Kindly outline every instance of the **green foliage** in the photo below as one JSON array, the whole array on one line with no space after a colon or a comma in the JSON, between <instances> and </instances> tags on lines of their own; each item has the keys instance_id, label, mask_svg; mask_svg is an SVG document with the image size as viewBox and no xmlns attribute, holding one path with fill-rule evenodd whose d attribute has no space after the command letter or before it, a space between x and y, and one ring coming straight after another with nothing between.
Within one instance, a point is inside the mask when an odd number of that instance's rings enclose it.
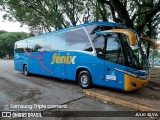
<instances>
[{"instance_id":1,"label":"green foliage","mask_svg":"<svg viewBox=\"0 0 160 120\"><path fill-rule=\"evenodd\" d=\"M151 54L152 54L153 57L160 57L160 52L158 52L158 49L154 49L156 50L153 50Z\"/></svg>"},{"instance_id":2,"label":"green foliage","mask_svg":"<svg viewBox=\"0 0 160 120\"><path fill-rule=\"evenodd\" d=\"M154 38L157 36L159 27L160 17L160 0L98 0L102 5L105 4L105 5L110 7L111 19L116 22L121 23L136 30L141 36L146 36Z\"/></svg>"},{"instance_id":3,"label":"green foliage","mask_svg":"<svg viewBox=\"0 0 160 120\"><path fill-rule=\"evenodd\" d=\"M11 56L12 57L13 57L14 45L14 44L16 41L30 37L30 35L26 33L22 32L5 32L2 34L0 34L0 53L1 57L0 55L1 58L6 56L7 55Z\"/></svg>"},{"instance_id":4,"label":"green foliage","mask_svg":"<svg viewBox=\"0 0 160 120\"><path fill-rule=\"evenodd\" d=\"M89 15L91 10L90 6L88 4L87 0L81 1L83 0L40 0L42 1L36 0L31 1L29 0L0 0L1 1L3 1L4 10L8 13L2 17L5 17L3 18L9 20L13 20L15 19L23 24L27 24L32 29L40 29L44 31L51 31L51 29L60 29L65 28L69 26L73 26L77 24L79 22L87 22L92 19Z\"/></svg>"},{"instance_id":5,"label":"green foliage","mask_svg":"<svg viewBox=\"0 0 160 120\"><path fill-rule=\"evenodd\" d=\"M6 33L6 31L2 30L0 30L0 35L4 33Z\"/></svg>"},{"instance_id":6,"label":"green foliage","mask_svg":"<svg viewBox=\"0 0 160 120\"><path fill-rule=\"evenodd\" d=\"M27 24L32 29L39 29L45 31L45 32L50 31L54 28L55 29L60 29L76 25L79 23L85 23L91 21L107 21L111 20L125 25L134 29L141 35L155 38L155 35L156 37L158 33L157 31L160 20L160 0L0 0L0 5L2 5L3 10L7 12L7 13L8 14L4 15L4 19L15 21L14 20L21 22L22 25Z\"/></svg>"}]
</instances>

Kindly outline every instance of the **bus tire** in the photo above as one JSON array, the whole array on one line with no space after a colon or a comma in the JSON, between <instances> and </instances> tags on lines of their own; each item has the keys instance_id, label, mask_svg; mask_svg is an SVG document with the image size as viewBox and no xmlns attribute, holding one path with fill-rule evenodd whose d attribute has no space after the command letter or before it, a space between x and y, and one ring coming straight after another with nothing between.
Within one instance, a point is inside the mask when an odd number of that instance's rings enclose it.
<instances>
[{"instance_id":1,"label":"bus tire","mask_svg":"<svg viewBox=\"0 0 160 120\"><path fill-rule=\"evenodd\" d=\"M91 76L89 72L85 70L84 70L80 72L78 78L78 82L81 88L86 89L91 88L92 84L92 80Z\"/></svg>"},{"instance_id":2,"label":"bus tire","mask_svg":"<svg viewBox=\"0 0 160 120\"><path fill-rule=\"evenodd\" d=\"M28 69L27 65L24 65L23 70L24 75L27 76L29 75Z\"/></svg>"}]
</instances>

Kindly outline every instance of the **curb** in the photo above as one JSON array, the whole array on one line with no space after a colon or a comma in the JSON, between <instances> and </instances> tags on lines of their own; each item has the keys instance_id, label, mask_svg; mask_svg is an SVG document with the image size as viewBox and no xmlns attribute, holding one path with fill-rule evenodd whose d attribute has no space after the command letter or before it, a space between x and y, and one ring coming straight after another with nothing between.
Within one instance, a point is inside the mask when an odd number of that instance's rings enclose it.
<instances>
[{"instance_id":1,"label":"curb","mask_svg":"<svg viewBox=\"0 0 160 120\"><path fill-rule=\"evenodd\" d=\"M142 111L160 111L156 109L155 109L145 106L134 103L119 99L104 95L99 93L93 92L89 90L84 90L82 91L86 93L85 94L90 96L95 97L108 102L112 102L112 103L127 107L137 110Z\"/></svg>"}]
</instances>

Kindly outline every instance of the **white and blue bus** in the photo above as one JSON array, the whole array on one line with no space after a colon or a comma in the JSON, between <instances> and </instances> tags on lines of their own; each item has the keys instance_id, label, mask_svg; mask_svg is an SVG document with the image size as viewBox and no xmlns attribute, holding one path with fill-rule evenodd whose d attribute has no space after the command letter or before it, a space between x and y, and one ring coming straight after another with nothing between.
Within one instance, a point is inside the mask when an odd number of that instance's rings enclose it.
<instances>
[{"instance_id":1,"label":"white and blue bus","mask_svg":"<svg viewBox=\"0 0 160 120\"><path fill-rule=\"evenodd\" d=\"M14 48L14 61L15 69L22 72L26 75L32 74L36 74L58 78L65 80L69 80L76 81L83 88L90 88L93 84L101 86L120 90L125 91L130 91L138 89L142 87L147 84L149 80L148 63L146 52L143 48L139 38L135 31L131 30L131 29L119 24L107 22L92 22L90 23L84 24L60 30L47 33L23 40L17 41Z\"/></svg>"}]
</instances>

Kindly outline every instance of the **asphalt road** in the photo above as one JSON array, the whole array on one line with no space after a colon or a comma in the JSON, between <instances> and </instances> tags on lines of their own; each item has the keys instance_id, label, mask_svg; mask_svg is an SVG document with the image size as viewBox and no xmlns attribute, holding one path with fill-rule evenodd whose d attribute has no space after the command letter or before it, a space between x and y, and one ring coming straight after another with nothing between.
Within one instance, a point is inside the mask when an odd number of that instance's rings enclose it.
<instances>
[{"instance_id":1,"label":"asphalt road","mask_svg":"<svg viewBox=\"0 0 160 120\"><path fill-rule=\"evenodd\" d=\"M54 78L47 77L36 75L32 75L28 77L24 76L23 73L14 70L14 64L12 60L0 60L0 111L7 110L13 110L18 111L16 110L25 111L37 111L41 110L54 111L58 110L59 111L107 111L126 111L131 110L131 109L116 105L111 103L107 103L97 99L86 96L83 92L83 88L82 90L75 82L59 80ZM52 117L46 119L48 119L72 120L76 120L83 119L81 120L95 119L104 120L107 118L103 117L62 117L58 117L50 118ZM150 118L139 117L133 118L135 117L128 118L130 117L119 117L121 118L115 117L110 117L106 119L109 120L125 120L140 119L138 120L145 119L143 120L150 119ZM65 108L53 108L53 105L65 105ZM27 105L29 106L25 108L19 108L18 105ZM26 118L13 118L19 120L24 119L28 119ZM41 105L39 109L36 105ZM49 107L45 108L44 106L50 106L50 109ZM39 120L43 118L38 118Z\"/></svg>"}]
</instances>

